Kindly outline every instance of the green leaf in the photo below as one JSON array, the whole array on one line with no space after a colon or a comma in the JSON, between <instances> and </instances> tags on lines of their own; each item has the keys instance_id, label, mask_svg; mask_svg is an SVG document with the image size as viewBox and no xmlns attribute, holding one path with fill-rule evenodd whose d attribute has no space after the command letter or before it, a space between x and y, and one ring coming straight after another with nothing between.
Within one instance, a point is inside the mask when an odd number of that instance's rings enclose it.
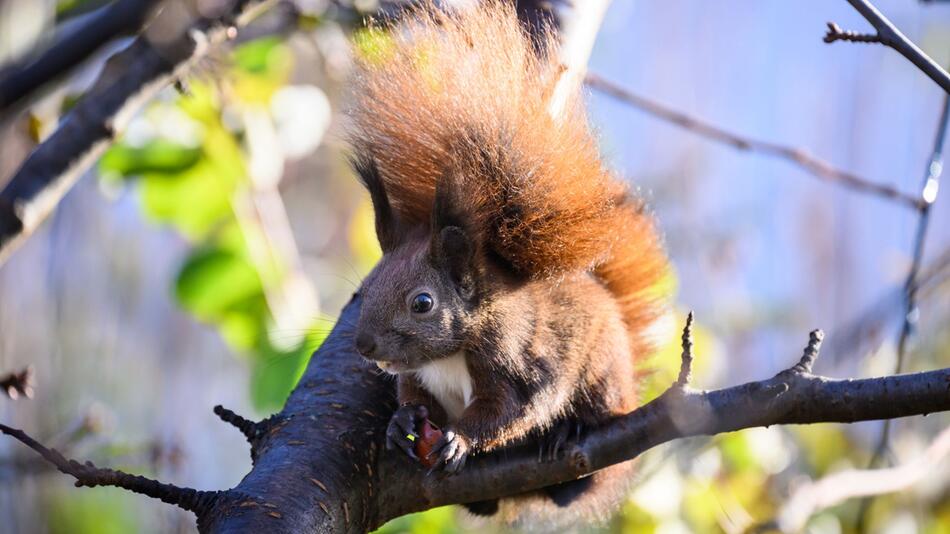
<instances>
[{"instance_id":1,"label":"green leaf","mask_svg":"<svg viewBox=\"0 0 950 534\"><path fill-rule=\"evenodd\" d=\"M103 155L99 162L100 173L106 178L119 177L126 178L151 173L173 174L183 172L196 164L203 154L201 148L184 146L164 139L156 139L141 147L134 147L123 144L115 144Z\"/></svg>"},{"instance_id":2,"label":"green leaf","mask_svg":"<svg viewBox=\"0 0 950 534\"><path fill-rule=\"evenodd\" d=\"M230 200L236 186L225 175L217 173L218 167L205 158L189 169L176 175L148 174L143 177L140 191L142 203L147 214L154 220L175 225L179 230L192 239L200 239L217 226L234 217Z\"/></svg>"},{"instance_id":3,"label":"green leaf","mask_svg":"<svg viewBox=\"0 0 950 534\"><path fill-rule=\"evenodd\" d=\"M231 251L219 248L212 248L197 251L188 258L178 274L175 291L178 300L182 307L202 320L213 320L222 318L229 312L239 309L246 309L255 303L248 301L263 300L263 291L260 280L254 268L241 256Z\"/></svg>"},{"instance_id":4,"label":"green leaf","mask_svg":"<svg viewBox=\"0 0 950 534\"><path fill-rule=\"evenodd\" d=\"M726 464L729 470L735 472L741 472L758 469L758 464L746 436L743 432L735 432L723 435L718 439L718 444Z\"/></svg>"},{"instance_id":5,"label":"green leaf","mask_svg":"<svg viewBox=\"0 0 950 534\"><path fill-rule=\"evenodd\" d=\"M401 534L405 533L416 534L447 534L460 532L455 519L455 506L444 506L418 513L407 515L390 521L377 530L372 534Z\"/></svg>"},{"instance_id":6,"label":"green leaf","mask_svg":"<svg viewBox=\"0 0 950 534\"><path fill-rule=\"evenodd\" d=\"M281 49L282 43L279 37L269 36L250 41L236 48L232 54L235 66L250 73L262 74L266 74L274 64L283 60L278 56L284 53Z\"/></svg>"},{"instance_id":7,"label":"green leaf","mask_svg":"<svg viewBox=\"0 0 950 534\"><path fill-rule=\"evenodd\" d=\"M289 351L279 351L272 349L266 350L253 368L251 380L251 397L253 405L261 411L275 411L281 408L292 390L296 385L305 370L311 355L322 342L325 337L321 334L315 334L305 339L296 349Z\"/></svg>"},{"instance_id":8,"label":"green leaf","mask_svg":"<svg viewBox=\"0 0 950 534\"><path fill-rule=\"evenodd\" d=\"M139 531L143 527L135 517L135 511L140 500L132 494L117 488L102 488L95 491L76 491L68 486L53 492L47 499L44 515L50 533L55 534L63 533L74 534L120 534Z\"/></svg>"}]
</instances>

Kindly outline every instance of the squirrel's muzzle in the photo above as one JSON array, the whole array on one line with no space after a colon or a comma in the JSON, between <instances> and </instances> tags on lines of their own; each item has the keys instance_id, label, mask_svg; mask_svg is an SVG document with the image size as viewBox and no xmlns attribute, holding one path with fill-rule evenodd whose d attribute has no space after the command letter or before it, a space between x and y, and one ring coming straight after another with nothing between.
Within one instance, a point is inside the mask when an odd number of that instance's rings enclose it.
<instances>
[{"instance_id":1,"label":"squirrel's muzzle","mask_svg":"<svg viewBox=\"0 0 950 534\"><path fill-rule=\"evenodd\" d=\"M356 348L360 355L369 358L376 352L377 346L374 336L365 332L360 332L356 338Z\"/></svg>"}]
</instances>

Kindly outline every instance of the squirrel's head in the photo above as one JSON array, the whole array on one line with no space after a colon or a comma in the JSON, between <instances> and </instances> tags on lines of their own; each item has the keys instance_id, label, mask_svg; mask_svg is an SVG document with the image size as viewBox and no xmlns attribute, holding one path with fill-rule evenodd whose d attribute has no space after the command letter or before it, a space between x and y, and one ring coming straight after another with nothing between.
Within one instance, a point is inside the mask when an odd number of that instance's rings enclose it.
<instances>
[{"instance_id":1,"label":"squirrel's head","mask_svg":"<svg viewBox=\"0 0 950 534\"><path fill-rule=\"evenodd\" d=\"M450 179L441 180L436 192L431 219L428 224L405 227L394 214L375 164L371 160L361 159L354 162L357 171L371 194L376 218L376 230L384 254L382 259L362 285L361 294L363 301L354 339L358 352L387 372L394 373L414 370L433 360L450 356L462 349L477 311L482 286L478 238L471 229L458 199L457 185Z\"/></svg>"}]
</instances>

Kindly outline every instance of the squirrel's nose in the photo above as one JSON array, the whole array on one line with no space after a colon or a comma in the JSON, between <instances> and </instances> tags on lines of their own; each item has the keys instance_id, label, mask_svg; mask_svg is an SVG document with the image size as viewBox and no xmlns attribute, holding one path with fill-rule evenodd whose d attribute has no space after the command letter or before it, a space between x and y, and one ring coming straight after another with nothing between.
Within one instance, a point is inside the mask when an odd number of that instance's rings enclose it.
<instances>
[{"instance_id":1,"label":"squirrel's nose","mask_svg":"<svg viewBox=\"0 0 950 534\"><path fill-rule=\"evenodd\" d=\"M374 336L365 332L357 334L356 341L356 349L362 356L369 357L376 351L376 344Z\"/></svg>"}]
</instances>

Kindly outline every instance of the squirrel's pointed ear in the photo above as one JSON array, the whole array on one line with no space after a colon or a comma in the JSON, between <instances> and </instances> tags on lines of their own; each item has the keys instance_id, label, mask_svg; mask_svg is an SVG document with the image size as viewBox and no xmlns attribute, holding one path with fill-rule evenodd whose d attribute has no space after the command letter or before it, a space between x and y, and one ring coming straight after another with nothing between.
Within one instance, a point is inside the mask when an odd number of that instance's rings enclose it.
<instances>
[{"instance_id":1,"label":"squirrel's pointed ear","mask_svg":"<svg viewBox=\"0 0 950 534\"><path fill-rule=\"evenodd\" d=\"M464 298L470 298L474 294L477 275L476 255L477 243L471 229L471 221L466 219L460 200L459 183L450 175L440 180L437 186L433 208L431 225L432 229L432 240L430 246L430 253L433 263L447 271L459 288Z\"/></svg>"},{"instance_id":2,"label":"squirrel's pointed ear","mask_svg":"<svg viewBox=\"0 0 950 534\"><path fill-rule=\"evenodd\" d=\"M384 253L392 250L398 245L400 232L398 222L389 202L384 183L375 161L372 157L357 155L350 158L351 164L362 182L369 192L374 209L375 217L375 227L378 240Z\"/></svg>"}]
</instances>

